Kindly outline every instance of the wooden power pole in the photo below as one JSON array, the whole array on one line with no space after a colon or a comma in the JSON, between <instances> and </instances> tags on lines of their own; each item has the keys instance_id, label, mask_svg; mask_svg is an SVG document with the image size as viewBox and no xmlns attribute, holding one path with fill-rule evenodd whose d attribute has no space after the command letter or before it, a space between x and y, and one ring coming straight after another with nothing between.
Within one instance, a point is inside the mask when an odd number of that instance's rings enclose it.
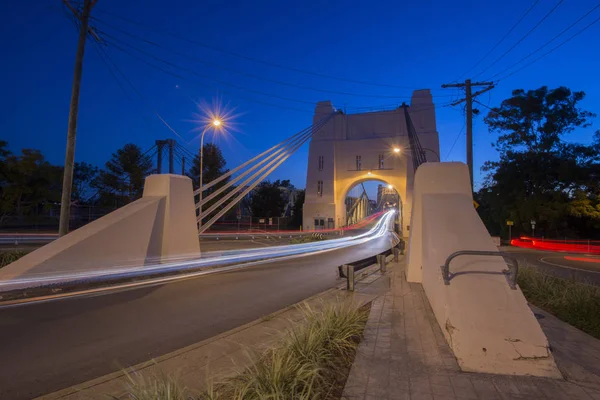
<instances>
[{"instance_id":1,"label":"wooden power pole","mask_svg":"<svg viewBox=\"0 0 600 400\"><path fill-rule=\"evenodd\" d=\"M467 164L469 169L471 186L473 191L473 148L472 125L472 119L473 115L472 108L472 104L473 98L494 88L494 82L478 82L472 83L470 79L466 79L465 83L447 84L443 84L441 88L465 88L465 98L459 100L450 104L453 106L466 101L466 144ZM481 86L486 86L486 88L472 94L472 87L478 87Z\"/></svg>"},{"instance_id":2,"label":"wooden power pole","mask_svg":"<svg viewBox=\"0 0 600 400\"><path fill-rule=\"evenodd\" d=\"M59 225L59 235L62 236L68 233L69 229L73 174L78 111L84 54L86 40L89 29L89 19L91 11L97 0L84 0L83 8L80 14L67 0L62 1L73 13L80 22L80 29L75 64L68 124L68 130L62 190L60 220Z\"/></svg>"}]
</instances>

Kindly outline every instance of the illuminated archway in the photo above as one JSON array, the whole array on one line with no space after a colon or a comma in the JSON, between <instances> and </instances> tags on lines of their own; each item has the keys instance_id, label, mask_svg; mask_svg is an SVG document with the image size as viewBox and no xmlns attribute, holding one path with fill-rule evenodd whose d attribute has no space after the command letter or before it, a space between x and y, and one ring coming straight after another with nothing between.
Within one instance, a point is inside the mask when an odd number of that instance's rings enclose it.
<instances>
[{"instance_id":1,"label":"illuminated archway","mask_svg":"<svg viewBox=\"0 0 600 400\"><path fill-rule=\"evenodd\" d=\"M389 110L354 114L336 113L312 138L309 151L305 202L303 209L303 225L305 229L314 229L322 223L324 227L340 227L346 224L346 211L345 196L354 185L371 180L377 180L385 182L396 190L402 203L402 210L400 232L407 236L409 228L414 170L409 143L407 124L404 107L397 107ZM436 130L435 112L431 95L429 90L419 90L413 92L409 113L421 146L433 150L425 153L428 161L439 161L436 156L439 152L438 134ZM326 115L330 115L335 111L329 101L318 103L313 120L316 123Z\"/></svg>"}]
</instances>

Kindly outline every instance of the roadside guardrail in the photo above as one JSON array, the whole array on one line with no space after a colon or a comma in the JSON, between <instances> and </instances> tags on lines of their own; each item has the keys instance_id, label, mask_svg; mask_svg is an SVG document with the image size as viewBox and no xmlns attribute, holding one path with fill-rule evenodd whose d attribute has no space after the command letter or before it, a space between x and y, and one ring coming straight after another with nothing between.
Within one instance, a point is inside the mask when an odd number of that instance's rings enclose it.
<instances>
[{"instance_id":1,"label":"roadside guardrail","mask_svg":"<svg viewBox=\"0 0 600 400\"><path fill-rule=\"evenodd\" d=\"M386 272L386 257L393 254L393 260L398 261L399 254L404 254L404 243L402 240L401 242L387 250L379 254L339 266L338 267L338 273L340 278L347 278L347 291L354 291L355 279L356 272L357 272L375 264L379 265L379 270L382 274Z\"/></svg>"}]
</instances>

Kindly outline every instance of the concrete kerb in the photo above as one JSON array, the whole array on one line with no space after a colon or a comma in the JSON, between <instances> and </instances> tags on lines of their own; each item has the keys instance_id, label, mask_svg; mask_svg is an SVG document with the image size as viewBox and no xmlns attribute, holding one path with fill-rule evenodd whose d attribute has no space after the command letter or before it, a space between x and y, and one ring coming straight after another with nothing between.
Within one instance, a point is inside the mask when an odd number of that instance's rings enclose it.
<instances>
[{"instance_id":1,"label":"concrete kerb","mask_svg":"<svg viewBox=\"0 0 600 400\"><path fill-rule=\"evenodd\" d=\"M313 302L319 299L326 299L337 293L336 298L351 296L361 306L372 302L377 296L371 294L349 293L343 289L347 283L343 282L330 289L307 298L298 303L293 304L267 315L223 333L169 353L124 369L48 394L38 397L34 400L79 399L81 394L88 398L104 398L112 394L118 398L124 394L127 373L138 372L147 372L154 367L160 369L159 364L185 355L193 351L225 339L262 323L270 321L287 312L296 309L301 303ZM366 268L357 281L364 279L379 271L379 266L376 264ZM106 393L105 388L110 389L114 393ZM289 318L288 323L294 323ZM214 360L227 356L225 355Z\"/></svg>"}]
</instances>

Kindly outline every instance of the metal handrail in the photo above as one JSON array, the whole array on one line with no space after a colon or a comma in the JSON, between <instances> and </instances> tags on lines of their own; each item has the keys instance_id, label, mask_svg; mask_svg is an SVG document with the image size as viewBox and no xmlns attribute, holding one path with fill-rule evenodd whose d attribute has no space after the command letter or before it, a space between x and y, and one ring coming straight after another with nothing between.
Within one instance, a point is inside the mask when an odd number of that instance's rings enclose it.
<instances>
[{"instance_id":1,"label":"metal handrail","mask_svg":"<svg viewBox=\"0 0 600 400\"><path fill-rule=\"evenodd\" d=\"M518 270L518 262L516 258L504 252L490 251L463 250L455 252L449 255L445 262L445 264L441 266L442 277L445 285L450 285L450 280L454 274L450 274L450 262L455 258L459 256L466 255L498 256L508 259L513 264L508 264L508 269L502 270L502 273L505 275L510 288L516 291L516 285Z\"/></svg>"}]
</instances>

